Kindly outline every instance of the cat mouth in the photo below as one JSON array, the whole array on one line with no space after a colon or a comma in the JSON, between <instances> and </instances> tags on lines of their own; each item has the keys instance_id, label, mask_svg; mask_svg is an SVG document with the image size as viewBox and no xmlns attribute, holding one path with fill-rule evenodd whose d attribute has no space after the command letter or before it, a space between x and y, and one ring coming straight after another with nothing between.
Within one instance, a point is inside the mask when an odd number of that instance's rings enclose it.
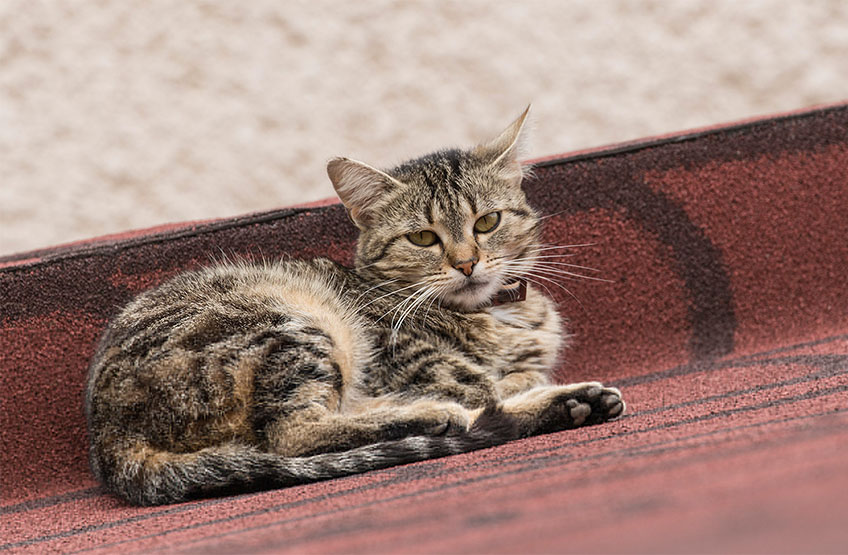
<instances>
[{"instance_id":1,"label":"cat mouth","mask_svg":"<svg viewBox=\"0 0 848 555\"><path fill-rule=\"evenodd\" d=\"M447 297L452 304L466 308L471 308L487 304L491 297L499 288L498 282L491 279L479 278L475 276L466 278L461 282L456 284Z\"/></svg>"},{"instance_id":2,"label":"cat mouth","mask_svg":"<svg viewBox=\"0 0 848 555\"><path fill-rule=\"evenodd\" d=\"M512 302L522 301L526 299L527 284L526 280L518 278L510 278L493 291L490 291L494 284L489 280L469 280L453 292L454 295L468 299L474 297L478 297L476 304L489 302L494 306L501 304Z\"/></svg>"},{"instance_id":3,"label":"cat mouth","mask_svg":"<svg viewBox=\"0 0 848 555\"><path fill-rule=\"evenodd\" d=\"M490 286L490 282L483 280L468 280L463 284L456 290L453 292L456 294L471 294L476 293L480 291L485 288Z\"/></svg>"}]
</instances>

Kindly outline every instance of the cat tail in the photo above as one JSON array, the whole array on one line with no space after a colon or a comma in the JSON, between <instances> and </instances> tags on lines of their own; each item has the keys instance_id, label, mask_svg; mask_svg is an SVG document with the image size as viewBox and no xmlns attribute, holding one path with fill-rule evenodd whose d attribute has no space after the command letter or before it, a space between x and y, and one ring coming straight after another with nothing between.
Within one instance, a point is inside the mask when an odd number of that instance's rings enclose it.
<instances>
[{"instance_id":1,"label":"cat tail","mask_svg":"<svg viewBox=\"0 0 848 555\"><path fill-rule=\"evenodd\" d=\"M190 453L175 453L161 450L137 441L133 447L114 451L117 455L107 464L92 457L94 472L113 491L133 504L142 505L168 504L211 495L290 486L350 475L428 459L443 457L501 444L518 437L516 425L498 409L493 408L483 411L469 430L437 436L415 436L363 446L349 450L301 457L285 457L240 444L228 444L206 448Z\"/></svg>"}]
</instances>

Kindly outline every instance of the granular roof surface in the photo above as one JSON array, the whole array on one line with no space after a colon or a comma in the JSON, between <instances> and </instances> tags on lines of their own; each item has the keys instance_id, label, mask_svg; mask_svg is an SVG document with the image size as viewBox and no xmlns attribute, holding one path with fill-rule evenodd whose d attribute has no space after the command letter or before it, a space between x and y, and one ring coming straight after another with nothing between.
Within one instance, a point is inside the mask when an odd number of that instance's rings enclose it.
<instances>
[{"instance_id":1,"label":"granular roof surface","mask_svg":"<svg viewBox=\"0 0 848 555\"><path fill-rule=\"evenodd\" d=\"M340 205L330 203L136 232L0 259L0 438L0 550L19 552L81 551L324 552L844 552L848 546L848 300L848 105L839 105L541 161L526 186L530 201L548 216L544 240L555 245L585 245L564 251L565 261L595 267L607 282L563 282L572 294L547 283L576 339L556 373L561 382L597 379L621 388L628 402L628 415L613 423L532 438L481 451L314 484L150 508L131 507L102 490L88 470L82 398L88 362L106 320L133 295L185 269L209 263L223 253L247 258L326 255L349 264L355 233Z\"/></svg>"}]
</instances>

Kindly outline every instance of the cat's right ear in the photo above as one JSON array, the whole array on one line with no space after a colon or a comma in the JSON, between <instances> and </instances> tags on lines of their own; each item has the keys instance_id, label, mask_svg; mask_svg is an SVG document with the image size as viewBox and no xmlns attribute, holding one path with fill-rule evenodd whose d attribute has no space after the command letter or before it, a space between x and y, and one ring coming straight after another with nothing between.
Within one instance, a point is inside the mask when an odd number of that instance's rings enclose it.
<instances>
[{"instance_id":1,"label":"cat's right ear","mask_svg":"<svg viewBox=\"0 0 848 555\"><path fill-rule=\"evenodd\" d=\"M364 163L346 158L334 158L327 164L327 171L331 181L339 197L348 210L353 221L361 229L367 229L373 222L374 210L386 193L400 184L394 178L383 172Z\"/></svg>"}]
</instances>

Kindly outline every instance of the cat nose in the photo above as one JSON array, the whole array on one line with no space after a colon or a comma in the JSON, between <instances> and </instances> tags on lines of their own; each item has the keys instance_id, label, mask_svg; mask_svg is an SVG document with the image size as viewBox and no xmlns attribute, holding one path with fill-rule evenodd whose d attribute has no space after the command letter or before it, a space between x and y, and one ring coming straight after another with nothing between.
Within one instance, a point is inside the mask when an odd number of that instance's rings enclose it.
<instances>
[{"instance_id":1,"label":"cat nose","mask_svg":"<svg viewBox=\"0 0 848 555\"><path fill-rule=\"evenodd\" d=\"M462 272L466 276L471 276L474 267L477 262L477 258L472 258L466 260L454 263L453 267L458 270Z\"/></svg>"}]
</instances>

